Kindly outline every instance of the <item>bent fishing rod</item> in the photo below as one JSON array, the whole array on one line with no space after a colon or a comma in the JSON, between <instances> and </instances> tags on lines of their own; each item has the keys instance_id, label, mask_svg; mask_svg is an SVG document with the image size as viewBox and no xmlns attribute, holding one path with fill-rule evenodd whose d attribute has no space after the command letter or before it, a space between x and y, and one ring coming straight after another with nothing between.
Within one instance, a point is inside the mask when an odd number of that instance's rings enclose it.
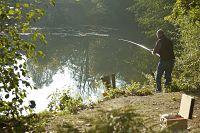
<instances>
[{"instance_id":1,"label":"bent fishing rod","mask_svg":"<svg viewBox=\"0 0 200 133\"><path fill-rule=\"evenodd\" d=\"M123 39L119 39L117 40L127 42L133 44L134 44L152 53L153 53L153 50L146 47L142 45L128 40ZM151 73L151 74L154 80L155 80L155 75L153 71L151 70L150 69ZM160 56L160 55L156 53L155 56L156 54L159 58Z\"/></svg>"},{"instance_id":2,"label":"bent fishing rod","mask_svg":"<svg viewBox=\"0 0 200 133\"><path fill-rule=\"evenodd\" d=\"M135 44L135 45L140 47L152 53L153 53L153 50L148 48L145 46L131 41L120 38L121 39L117 39L120 41L129 42L127 43ZM82 33L79 35L83 37L88 36L97 36L106 37L110 37L110 35L108 34L101 34L93 32L91 33L86 33L82 34ZM156 54L154 54L158 56L160 55Z\"/></svg>"},{"instance_id":3,"label":"bent fishing rod","mask_svg":"<svg viewBox=\"0 0 200 133\"><path fill-rule=\"evenodd\" d=\"M137 45L138 46L152 53L153 51L153 50L148 48L143 45L127 40L123 39L118 39L118 40L126 42ZM158 56L159 56L159 54L155 54Z\"/></svg>"}]
</instances>

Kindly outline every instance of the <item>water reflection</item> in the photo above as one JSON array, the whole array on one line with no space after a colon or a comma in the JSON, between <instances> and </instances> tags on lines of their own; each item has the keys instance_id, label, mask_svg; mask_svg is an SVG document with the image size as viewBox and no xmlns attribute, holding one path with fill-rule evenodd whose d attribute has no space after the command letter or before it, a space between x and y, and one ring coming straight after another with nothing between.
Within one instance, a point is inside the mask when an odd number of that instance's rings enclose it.
<instances>
[{"instance_id":1,"label":"water reflection","mask_svg":"<svg viewBox=\"0 0 200 133\"><path fill-rule=\"evenodd\" d=\"M77 29L67 28L42 29L47 33L47 39L49 44L45 46L41 46L41 48L44 52L45 56L44 58L40 58L38 64L31 62L29 66L31 76L34 82L36 87L44 90L44 87L50 91L62 88L73 88L74 92L79 93L86 98L90 96L95 99L100 96L103 91L100 78L103 75L110 75L114 73L117 74L117 79L118 83L129 83L133 80L136 81L143 81L144 77L143 77L142 73L149 73L151 68L155 68L155 63L156 57L153 56L148 52L134 45L125 42L119 41L116 34L117 30L113 29L106 28L94 29L94 27L89 28L86 26L86 30L81 28ZM118 84L118 88L120 84Z\"/></svg>"}]
</instances>

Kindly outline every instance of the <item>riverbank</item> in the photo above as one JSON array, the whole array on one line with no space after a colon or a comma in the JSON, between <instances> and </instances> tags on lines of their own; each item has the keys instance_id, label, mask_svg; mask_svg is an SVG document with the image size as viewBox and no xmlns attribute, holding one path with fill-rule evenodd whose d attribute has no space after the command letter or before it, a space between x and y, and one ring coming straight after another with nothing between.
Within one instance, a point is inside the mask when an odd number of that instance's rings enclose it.
<instances>
[{"instance_id":1,"label":"riverbank","mask_svg":"<svg viewBox=\"0 0 200 133\"><path fill-rule=\"evenodd\" d=\"M43 131L50 132L90 132L95 131L104 132L109 131L107 128L111 126L106 126L106 124L109 124L117 127L117 123L120 123L120 121L115 120L119 118L126 121L123 122L129 121L130 123L134 121L134 119L129 119L131 116L130 110L136 114L133 115L142 118L137 120L142 122L146 128L151 128L153 131L157 132L160 130L159 123L160 114L171 113L177 113L179 110L180 102L182 93L178 92L174 93L157 93L152 95L144 96L128 96L126 97L122 96L118 98L113 99L101 102L93 107L93 108L81 111L77 114L72 115L63 113L58 113L46 114L46 116L43 114L39 123L40 125L42 122ZM200 132L200 122L199 124L200 118L200 93L194 94L189 94L195 96L195 104L193 116L193 120L189 120L188 126L191 133L195 133ZM126 119L125 115L129 116ZM100 129L101 127L105 130Z\"/></svg>"}]
</instances>

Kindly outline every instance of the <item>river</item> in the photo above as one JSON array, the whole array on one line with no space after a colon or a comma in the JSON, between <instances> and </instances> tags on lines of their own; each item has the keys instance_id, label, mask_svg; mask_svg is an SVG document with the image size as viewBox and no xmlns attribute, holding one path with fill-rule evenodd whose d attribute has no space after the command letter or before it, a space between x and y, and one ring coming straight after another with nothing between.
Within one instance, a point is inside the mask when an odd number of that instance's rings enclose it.
<instances>
[{"instance_id":1,"label":"river","mask_svg":"<svg viewBox=\"0 0 200 133\"><path fill-rule=\"evenodd\" d=\"M47 99L48 96L56 91L69 90L73 96L80 95L82 96L85 102L91 101L95 101L102 98L102 94L105 89L100 78L106 75L110 76L114 73L116 76L117 88L122 88L132 81L140 82L144 82L144 73L150 73L151 70L155 70L157 57L153 56L150 52L143 49L133 44L119 40L121 38L139 43L149 48L153 48L154 44L145 38L143 35L129 29L118 29L110 27L84 25L80 25L75 27L40 28L36 28L45 33L48 44L46 45L42 45L38 48L44 52L45 56L39 59L38 63L31 61L29 63L29 74L31 78L31 81L37 89L29 92L28 99L36 101L36 112L39 112L47 108L50 99Z\"/></svg>"}]
</instances>

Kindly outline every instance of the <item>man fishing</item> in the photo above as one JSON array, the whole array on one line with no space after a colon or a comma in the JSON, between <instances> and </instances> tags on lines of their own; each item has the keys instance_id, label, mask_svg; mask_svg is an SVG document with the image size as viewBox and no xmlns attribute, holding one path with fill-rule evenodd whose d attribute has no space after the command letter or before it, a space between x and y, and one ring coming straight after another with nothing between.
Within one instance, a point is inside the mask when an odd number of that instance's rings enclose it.
<instances>
[{"instance_id":1,"label":"man fishing","mask_svg":"<svg viewBox=\"0 0 200 133\"><path fill-rule=\"evenodd\" d=\"M158 40L157 41L152 53L155 54L159 54L160 56L160 60L157 67L156 80L156 92L162 92L161 81L162 76L164 73L165 82L165 86L167 86L171 84L172 78L171 76L174 65L175 58L173 50L173 45L171 40L166 37L163 30L161 29L159 29L156 34Z\"/></svg>"}]
</instances>

